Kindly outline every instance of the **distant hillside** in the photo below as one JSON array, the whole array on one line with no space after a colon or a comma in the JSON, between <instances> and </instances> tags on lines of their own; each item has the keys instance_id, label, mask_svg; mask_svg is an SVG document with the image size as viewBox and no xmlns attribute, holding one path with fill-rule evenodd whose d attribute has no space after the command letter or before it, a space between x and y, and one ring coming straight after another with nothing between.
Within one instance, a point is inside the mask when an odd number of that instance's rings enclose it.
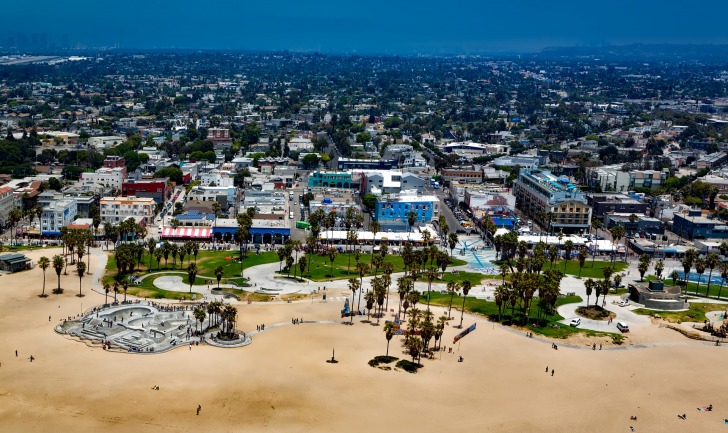
<instances>
[{"instance_id":1,"label":"distant hillside","mask_svg":"<svg viewBox=\"0 0 728 433\"><path fill-rule=\"evenodd\" d=\"M588 58L607 60L634 61L694 61L716 63L728 63L728 45L696 44L633 44L629 45L622 45L595 47L550 47L532 54L535 57L549 59L565 59Z\"/></svg>"}]
</instances>

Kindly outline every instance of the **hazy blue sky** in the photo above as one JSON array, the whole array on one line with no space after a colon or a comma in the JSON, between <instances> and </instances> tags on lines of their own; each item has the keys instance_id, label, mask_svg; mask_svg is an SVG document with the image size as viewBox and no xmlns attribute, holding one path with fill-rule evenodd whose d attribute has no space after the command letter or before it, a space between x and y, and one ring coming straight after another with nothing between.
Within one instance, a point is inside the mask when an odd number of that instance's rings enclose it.
<instances>
[{"instance_id":1,"label":"hazy blue sky","mask_svg":"<svg viewBox=\"0 0 728 433\"><path fill-rule=\"evenodd\" d=\"M92 46L119 44L122 48L198 48L318 50L323 52L410 53L439 53L517 51L532 51L548 46L622 44L635 42L654 43L728 43L728 34L724 22L728 12L728 0L704 0L693 2L666 0L545 1L525 0L516 1L468 0L455 1L405 0L354 2L343 0L282 0L262 1L228 0L194 1L129 0L116 2L93 0L36 0L25 2L13 2L3 6L0 46L14 33L47 33L49 40L60 41L64 32L70 44L80 43Z\"/></svg>"}]
</instances>

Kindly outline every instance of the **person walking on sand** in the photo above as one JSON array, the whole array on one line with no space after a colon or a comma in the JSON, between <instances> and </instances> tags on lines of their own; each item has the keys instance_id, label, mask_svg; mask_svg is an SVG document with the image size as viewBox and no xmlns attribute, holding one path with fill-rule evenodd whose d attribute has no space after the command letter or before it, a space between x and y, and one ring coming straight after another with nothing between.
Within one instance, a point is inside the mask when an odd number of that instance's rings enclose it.
<instances>
[{"instance_id":1,"label":"person walking on sand","mask_svg":"<svg viewBox=\"0 0 728 433\"><path fill-rule=\"evenodd\" d=\"M196 411L196 415L198 415L198 417L201 410L201 405L198 404L197 410Z\"/></svg>"},{"instance_id":2,"label":"person walking on sand","mask_svg":"<svg viewBox=\"0 0 728 433\"><path fill-rule=\"evenodd\" d=\"M555 372L553 368L551 371L551 376L553 377L554 376L554 372Z\"/></svg>"},{"instance_id":3,"label":"person walking on sand","mask_svg":"<svg viewBox=\"0 0 728 433\"><path fill-rule=\"evenodd\" d=\"M546 368L545 372L547 372L548 374L549 369L547 365Z\"/></svg>"}]
</instances>

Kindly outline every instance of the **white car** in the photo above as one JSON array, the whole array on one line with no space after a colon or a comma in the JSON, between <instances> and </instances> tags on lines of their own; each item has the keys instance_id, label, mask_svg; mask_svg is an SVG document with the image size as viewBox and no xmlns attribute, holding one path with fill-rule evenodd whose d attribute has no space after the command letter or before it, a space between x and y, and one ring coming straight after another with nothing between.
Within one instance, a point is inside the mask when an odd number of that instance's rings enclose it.
<instances>
[{"instance_id":1,"label":"white car","mask_svg":"<svg viewBox=\"0 0 728 433\"><path fill-rule=\"evenodd\" d=\"M629 301L627 300L623 300L618 304L619 306L620 307L624 307L629 305Z\"/></svg>"},{"instance_id":2,"label":"white car","mask_svg":"<svg viewBox=\"0 0 728 433\"><path fill-rule=\"evenodd\" d=\"M569 325L573 327L579 326L581 322L581 319L577 317L578 318L574 318L570 321Z\"/></svg>"}]
</instances>

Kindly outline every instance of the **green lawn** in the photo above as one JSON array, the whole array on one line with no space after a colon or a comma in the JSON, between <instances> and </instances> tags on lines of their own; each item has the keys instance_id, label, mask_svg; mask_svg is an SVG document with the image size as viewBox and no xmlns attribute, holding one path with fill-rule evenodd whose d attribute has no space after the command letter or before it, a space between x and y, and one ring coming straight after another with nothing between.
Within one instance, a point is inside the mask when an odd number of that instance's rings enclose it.
<instances>
[{"instance_id":1,"label":"green lawn","mask_svg":"<svg viewBox=\"0 0 728 433\"><path fill-rule=\"evenodd\" d=\"M355 268L357 263L354 254L342 253L337 255L333 264L333 277L331 274L331 263L328 255L314 255L311 260L310 277L308 268L303 276L314 281L325 281L339 279L347 279L355 276L359 276ZM394 268L395 273L404 271L404 265L402 257L394 255L387 255L383 261L392 263ZM371 254L361 254L359 262L370 265L371 263ZM464 261L453 258L451 263L448 267L464 265L468 263ZM369 266L367 276L374 275L375 271ZM378 275L381 275L383 269L379 268ZM347 266L350 266L348 273ZM293 276L293 271L290 276ZM287 272L282 273L287 274Z\"/></svg>"},{"instance_id":2,"label":"green lawn","mask_svg":"<svg viewBox=\"0 0 728 433\"><path fill-rule=\"evenodd\" d=\"M627 268L628 264L623 262L617 261L613 263L610 261L593 261L587 260L581 272L581 277L586 278L604 278L603 269L608 266L612 266L613 274L621 272ZM565 274L579 276L580 271L579 262L578 260L569 260L566 264L566 269ZM553 269L564 272L564 260L559 260L554 262ZM551 263L547 261L542 268L544 270L551 269Z\"/></svg>"},{"instance_id":3,"label":"green lawn","mask_svg":"<svg viewBox=\"0 0 728 433\"><path fill-rule=\"evenodd\" d=\"M703 304L699 303L691 303L690 308L686 311L657 311L645 309L642 308L633 310L634 313L643 315L652 316L656 315L670 322L703 322L706 318L705 313L713 311L724 311L728 307L724 304Z\"/></svg>"},{"instance_id":4,"label":"green lawn","mask_svg":"<svg viewBox=\"0 0 728 433\"><path fill-rule=\"evenodd\" d=\"M577 333L593 336L611 336L613 334L572 327L557 322L564 319L559 314L545 317L545 324L536 328L529 326L527 330L549 337L562 339ZM487 317L493 321L498 321L498 308L495 302L487 301L468 296L465 301L465 311ZM431 305L449 306L450 300L450 295L436 292L431 292ZM557 299L557 307L566 304L583 302L582 298L578 296L564 296ZM462 297L456 295L453 299L453 318L459 324L459 315L455 311L459 312L462 305ZM535 323L538 315L537 298L534 298L529 318L529 323ZM511 308L504 308L501 315L501 322L505 324L511 323ZM425 293L421 298L418 308L423 309L427 302ZM515 308L515 318L520 324L520 310Z\"/></svg>"},{"instance_id":5,"label":"green lawn","mask_svg":"<svg viewBox=\"0 0 728 433\"><path fill-rule=\"evenodd\" d=\"M461 283L465 281L469 281L472 287L476 286L481 284L482 280L486 278L487 276L483 274L479 273L460 271L453 273L450 271L446 271L446 272L442 279L433 280L433 284L436 283L443 283L456 282ZM418 279L418 281L423 282L429 282L425 276L423 276Z\"/></svg>"},{"instance_id":6,"label":"green lawn","mask_svg":"<svg viewBox=\"0 0 728 433\"><path fill-rule=\"evenodd\" d=\"M223 266L225 273L221 283L232 283L246 288L245 278L240 277L240 263L232 260L236 255L234 251L198 251L197 265L199 269L193 288L193 294L196 286L206 285L209 279L210 284L216 286L217 282L213 270L218 266ZM186 256L184 265L181 265L178 258L176 267L174 267L170 256L168 266L165 268L163 257L161 263L161 274L157 276L151 276L144 279L141 284L128 287L127 294L139 297L150 298L160 298L179 299L184 295L189 300L189 293L184 293L162 290L154 286L153 281L161 275L174 275L182 277L184 284L189 284L185 269L190 262ZM258 265L277 261L277 254L273 252L264 252L257 255L253 252L249 252L243 263L243 269ZM107 272L103 279L104 283L112 284L117 273L115 258L111 250L106 267ZM134 274L142 275L146 273L147 267L143 264ZM156 259L150 272L157 272ZM143 263L148 263L149 255L145 253ZM243 293L242 289L225 289L232 292L239 291ZM226 256L232 259L226 261ZM194 255L191 259L194 263Z\"/></svg>"}]
</instances>

